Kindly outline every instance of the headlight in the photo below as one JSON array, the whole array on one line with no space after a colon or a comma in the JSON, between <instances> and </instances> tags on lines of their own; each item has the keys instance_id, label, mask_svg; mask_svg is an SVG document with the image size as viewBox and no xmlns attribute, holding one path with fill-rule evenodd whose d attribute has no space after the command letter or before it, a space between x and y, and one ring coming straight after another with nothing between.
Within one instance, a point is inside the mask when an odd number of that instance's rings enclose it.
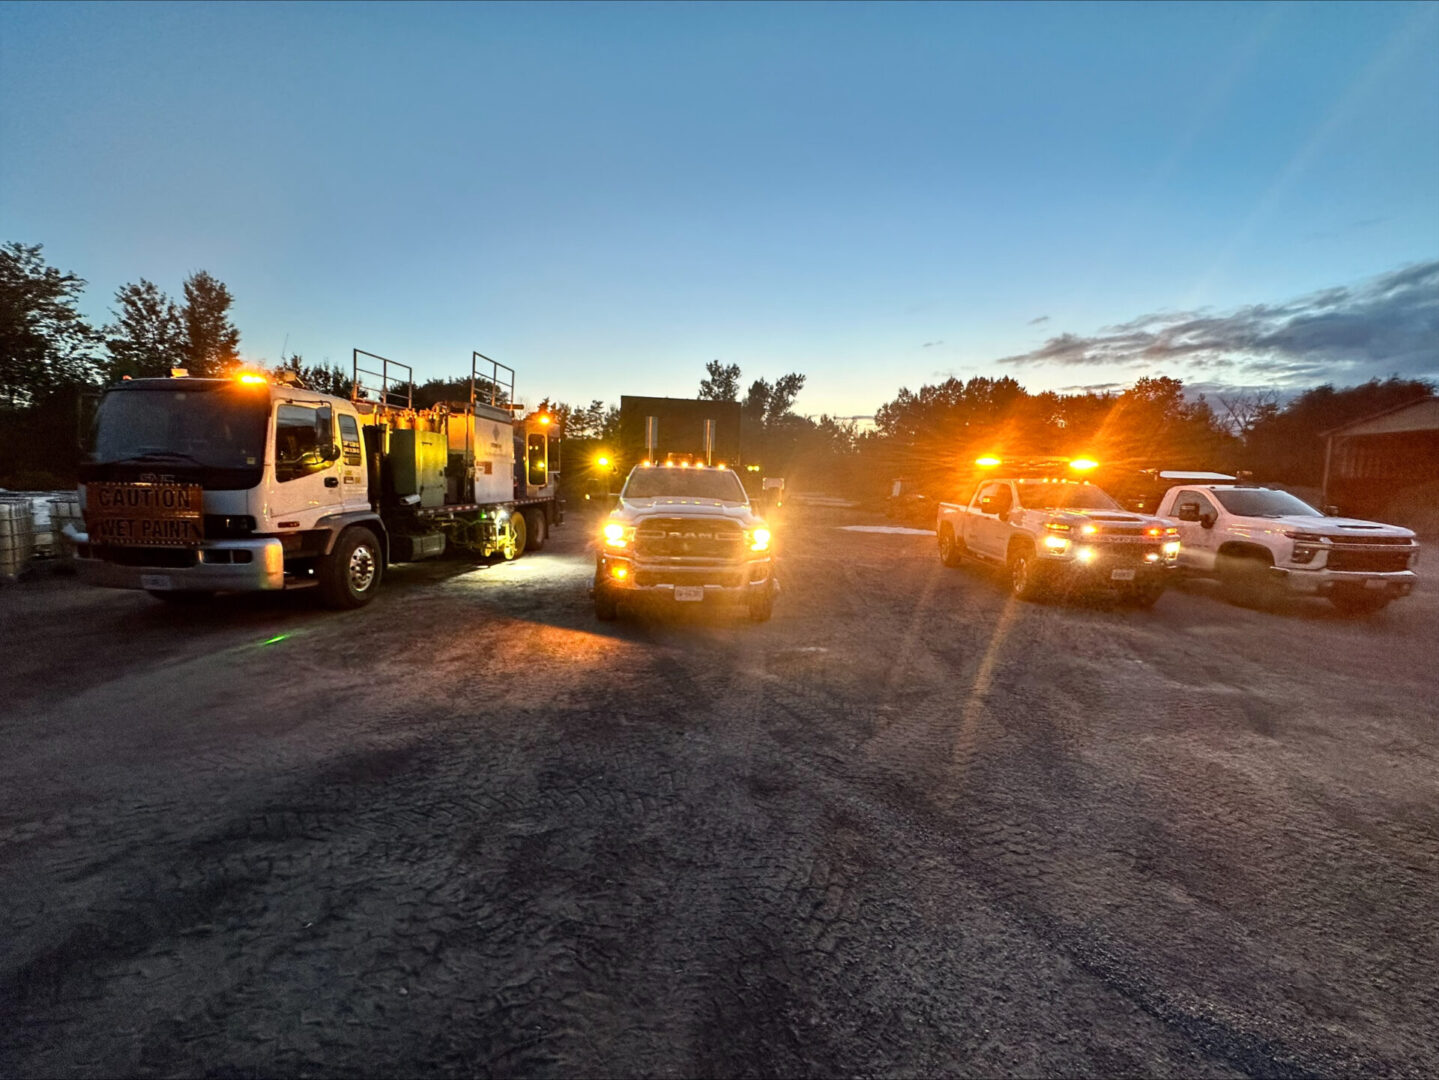
<instances>
[{"instance_id":1,"label":"headlight","mask_svg":"<svg viewBox=\"0 0 1439 1080\"><path fill-rule=\"evenodd\" d=\"M768 550L771 540L771 532L766 528L758 528L746 531L750 551L761 552Z\"/></svg>"},{"instance_id":2,"label":"headlight","mask_svg":"<svg viewBox=\"0 0 1439 1080\"><path fill-rule=\"evenodd\" d=\"M635 527L616 522L610 522L605 524L602 531L605 544L610 547L617 548L624 548L633 536Z\"/></svg>"},{"instance_id":3,"label":"headlight","mask_svg":"<svg viewBox=\"0 0 1439 1080\"><path fill-rule=\"evenodd\" d=\"M1286 531L1285 536L1295 541L1291 554L1291 562L1301 565L1311 563L1320 552L1326 549L1330 542L1328 538L1323 535L1300 531Z\"/></svg>"},{"instance_id":4,"label":"headlight","mask_svg":"<svg viewBox=\"0 0 1439 1080\"><path fill-rule=\"evenodd\" d=\"M1070 542L1067 537L1059 535L1050 534L1043 537L1042 544L1048 549L1057 553L1062 553L1068 549Z\"/></svg>"},{"instance_id":5,"label":"headlight","mask_svg":"<svg viewBox=\"0 0 1439 1080\"><path fill-rule=\"evenodd\" d=\"M1171 540L1163 543L1162 548L1162 552L1166 558L1174 558L1178 556L1181 544L1179 540Z\"/></svg>"}]
</instances>

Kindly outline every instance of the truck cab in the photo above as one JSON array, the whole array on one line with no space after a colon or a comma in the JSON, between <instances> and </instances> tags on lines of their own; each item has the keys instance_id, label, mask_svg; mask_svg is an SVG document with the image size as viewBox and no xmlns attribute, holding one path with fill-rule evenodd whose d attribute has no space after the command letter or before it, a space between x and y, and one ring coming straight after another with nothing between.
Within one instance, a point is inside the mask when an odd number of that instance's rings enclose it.
<instances>
[{"instance_id":1,"label":"truck cab","mask_svg":"<svg viewBox=\"0 0 1439 1080\"><path fill-rule=\"evenodd\" d=\"M144 589L156 594L280 590L299 575L321 584L320 566L350 525L366 527L353 557L355 581L363 594L380 573L387 556L386 533L371 503L360 413L351 401L245 375L232 378L136 379L107 390L96 413L93 444L81 468L80 498L87 532L79 537L77 566L82 579L97 585Z\"/></svg>"}]
</instances>

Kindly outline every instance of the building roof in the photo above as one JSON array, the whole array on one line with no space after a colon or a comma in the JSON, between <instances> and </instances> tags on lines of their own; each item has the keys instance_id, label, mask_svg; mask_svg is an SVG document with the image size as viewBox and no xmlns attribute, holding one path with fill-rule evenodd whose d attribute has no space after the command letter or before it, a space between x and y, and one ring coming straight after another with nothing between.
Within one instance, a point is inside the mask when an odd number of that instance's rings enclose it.
<instances>
[{"instance_id":1,"label":"building roof","mask_svg":"<svg viewBox=\"0 0 1439 1080\"><path fill-rule=\"evenodd\" d=\"M1439 430L1439 396L1431 396L1412 401L1320 433L1325 438L1337 436L1348 437L1397 433L1402 432Z\"/></svg>"}]
</instances>

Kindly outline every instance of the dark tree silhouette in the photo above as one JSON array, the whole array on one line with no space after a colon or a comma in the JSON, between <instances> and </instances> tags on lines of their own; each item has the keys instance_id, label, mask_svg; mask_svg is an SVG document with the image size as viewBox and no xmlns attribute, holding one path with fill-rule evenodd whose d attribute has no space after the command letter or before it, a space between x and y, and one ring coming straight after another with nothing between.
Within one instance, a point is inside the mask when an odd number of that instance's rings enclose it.
<instances>
[{"instance_id":1,"label":"dark tree silhouette","mask_svg":"<svg viewBox=\"0 0 1439 1080\"><path fill-rule=\"evenodd\" d=\"M186 366L191 376L223 375L238 364L239 330L232 324L229 313L233 298L227 287L203 269L191 275L184 283L185 304L182 312L186 341Z\"/></svg>"},{"instance_id":2,"label":"dark tree silhouette","mask_svg":"<svg viewBox=\"0 0 1439 1080\"><path fill-rule=\"evenodd\" d=\"M184 320L177 305L151 282L142 277L138 283L129 283L118 289L115 297L117 306L112 312L115 320L105 328L110 361L106 366L107 377L113 381L125 377L154 377L168 375L172 368L184 366L188 361Z\"/></svg>"},{"instance_id":3,"label":"dark tree silhouette","mask_svg":"<svg viewBox=\"0 0 1439 1080\"><path fill-rule=\"evenodd\" d=\"M81 316L76 306L85 281L77 276L46 265L40 245L9 243L0 248L0 403L16 409L30 405L64 387L93 382L97 375L96 354L100 337Z\"/></svg>"}]
</instances>

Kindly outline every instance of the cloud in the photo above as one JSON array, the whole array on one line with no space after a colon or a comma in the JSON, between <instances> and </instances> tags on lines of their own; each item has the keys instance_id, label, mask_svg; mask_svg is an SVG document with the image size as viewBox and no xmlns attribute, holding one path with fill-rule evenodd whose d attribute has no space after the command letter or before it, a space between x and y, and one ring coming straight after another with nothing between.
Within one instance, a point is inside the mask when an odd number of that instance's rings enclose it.
<instances>
[{"instance_id":1,"label":"cloud","mask_svg":"<svg viewBox=\"0 0 1439 1080\"><path fill-rule=\"evenodd\" d=\"M944 344L943 340L933 340L922 343L921 348L930 348L939 346Z\"/></svg>"},{"instance_id":2,"label":"cloud","mask_svg":"<svg viewBox=\"0 0 1439 1080\"><path fill-rule=\"evenodd\" d=\"M1035 350L999 359L998 363L1013 366L1044 365L1128 368L1136 374L1197 372L1222 373L1224 385L1309 385L1329 381L1358 382L1394 374L1410 377L1439 377L1439 259L1400 268L1356 286L1337 286L1277 304L1255 304L1224 313L1201 311L1150 313L1086 336L1067 332L1051 338Z\"/></svg>"},{"instance_id":3,"label":"cloud","mask_svg":"<svg viewBox=\"0 0 1439 1080\"><path fill-rule=\"evenodd\" d=\"M1028 321L1026 325L1034 326L1046 323L1051 320L1049 315L1043 315Z\"/></svg>"},{"instance_id":4,"label":"cloud","mask_svg":"<svg viewBox=\"0 0 1439 1080\"><path fill-rule=\"evenodd\" d=\"M1056 392L1061 394L1092 393L1101 394L1125 389L1130 384L1119 382L1106 382L1102 383L1076 384L1058 388Z\"/></svg>"}]
</instances>

